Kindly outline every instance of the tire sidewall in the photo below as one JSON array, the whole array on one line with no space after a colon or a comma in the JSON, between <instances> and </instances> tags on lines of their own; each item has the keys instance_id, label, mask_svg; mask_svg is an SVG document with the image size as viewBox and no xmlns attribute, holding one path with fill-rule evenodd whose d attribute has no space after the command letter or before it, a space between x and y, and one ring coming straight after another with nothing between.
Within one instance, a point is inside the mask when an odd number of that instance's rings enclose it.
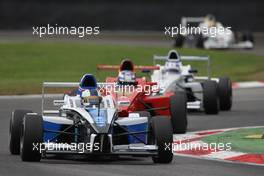
<instances>
[{"instance_id":1,"label":"tire sidewall","mask_svg":"<svg viewBox=\"0 0 264 176\"><path fill-rule=\"evenodd\" d=\"M219 101L218 96L217 85L216 81L208 80L207 80L202 83L203 91L203 106L206 114L218 114L219 110Z\"/></svg>"},{"instance_id":2,"label":"tire sidewall","mask_svg":"<svg viewBox=\"0 0 264 176\"><path fill-rule=\"evenodd\" d=\"M16 155L20 153L20 140L22 125L24 116L28 113L32 113L32 111L28 110L14 110L11 115L9 129L9 147L10 153Z\"/></svg>"},{"instance_id":3,"label":"tire sidewall","mask_svg":"<svg viewBox=\"0 0 264 176\"><path fill-rule=\"evenodd\" d=\"M41 157L41 154L38 147L38 150L34 149L34 145L32 144L38 144L38 146L39 148L43 141L43 123L42 116L38 115L26 115L23 120L23 126L21 134L21 140L20 149L21 157L22 161L40 161Z\"/></svg>"},{"instance_id":4,"label":"tire sidewall","mask_svg":"<svg viewBox=\"0 0 264 176\"><path fill-rule=\"evenodd\" d=\"M154 140L153 142L157 145L158 149L158 153L157 156L152 157L153 161L156 163L168 163L172 162L173 158L172 148L171 146L173 143L173 133L171 123L168 117L160 116L156 116L152 118L151 127L152 125L152 133ZM170 145L170 150L165 146Z\"/></svg>"},{"instance_id":5,"label":"tire sidewall","mask_svg":"<svg viewBox=\"0 0 264 176\"><path fill-rule=\"evenodd\" d=\"M233 96L232 89L232 83L230 79L225 77L224 78L220 78L218 84L218 90L219 98L220 110L230 110L232 106L232 100Z\"/></svg>"},{"instance_id":6,"label":"tire sidewall","mask_svg":"<svg viewBox=\"0 0 264 176\"><path fill-rule=\"evenodd\" d=\"M187 100L186 95L184 91L176 91L174 95L170 97L170 105L169 107L171 116L171 120L173 131L174 134L178 134L185 133L187 129L187 123L188 125L187 118Z\"/></svg>"}]
</instances>

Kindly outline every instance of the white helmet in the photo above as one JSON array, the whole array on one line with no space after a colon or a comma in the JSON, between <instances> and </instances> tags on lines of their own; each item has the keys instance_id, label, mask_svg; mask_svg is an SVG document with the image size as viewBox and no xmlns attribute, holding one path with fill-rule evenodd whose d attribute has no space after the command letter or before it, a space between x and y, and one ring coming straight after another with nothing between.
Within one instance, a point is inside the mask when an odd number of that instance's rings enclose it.
<instances>
[{"instance_id":1,"label":"white helmet","mask_svg":"<svg viewBox=\"0 0 264 176\"><path fill-rule=\"evenodd\" d=\"M103 98L97 95L92 95L92 92L91 91L87 89L88 90L84 90L81 94L81 97L82 103L84 106L88 106L97 105L101 102L102 99Z\"/></svg>"},{"instance_id":2,"label":"white helmet","mask_svg":"<svg viewBox=\"0 0 264 176\"><path fill-rule=\"evenodd\" d=\"M85 106L89 106L90 102L89 104L89 97L91 96L91 92L89 90L85 90L81 92L82 105L83 104Z\"/></svg>"},{"instance_id":3,"label":"white helmet","mask_svg":"<svg viewBox=\"0 0 264 176\"><path fill-rule=\"evenodd\" d=\"M122 70L124 71L119 72L118 78L118 82L119 84L123 84L128 85L135 84L136 81L135 74L134 72L126 70Z\"/></svg>"}]
</instances>

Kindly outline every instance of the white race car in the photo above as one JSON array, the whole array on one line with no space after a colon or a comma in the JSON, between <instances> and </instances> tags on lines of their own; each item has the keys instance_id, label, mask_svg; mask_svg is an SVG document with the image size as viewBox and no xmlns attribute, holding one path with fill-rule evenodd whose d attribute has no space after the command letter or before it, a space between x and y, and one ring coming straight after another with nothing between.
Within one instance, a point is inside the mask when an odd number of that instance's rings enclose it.
<instances>
[{"instance_id":1,"label":"white race car","mask_svg":"<svg viewBox=\"0 0 264 176\"><path fill-rule=\"evenodd\" d=\"M219 110L230 110L232 106L232 87L231 82L229 78L210 78L210 62L209 57L187 56L180 56L175 50L171 50L167 56L153 56L154 64L156 64L156 61L165 61L165 65L156 65L161 68L158 70L154 70L151 76L152 81L158 83L160 89L160 93L162 94L167 91L176 91L182 90L186 92L187 98L187 110L204 110L208 114L217 114ZM208 76L204 77L195 77L194 74L198 72L189 65L183 65L181 61L207 61L208 65Z\"/></svg>"},{"instance_id":2,"label":"white race car","mask_svg":"<svg viewBox=\"0 0 264 176\"><path fill-rule=\"evenodd\" d=\"M210 15L205 16L207 17L182 17L181 22L181 28L185 28L187 30L182 30L182 32L176 36L174 46L177 47L182 47L184 46L189 47L193 47L209 49L226 49L230 48L245 49L252 49L254 46L254 42L253 35L247 32L242 34L238 33L235 34L231 29L231 27L224 27L220 22L216 21L214 16Z\"/></svg>"},{"instance_id":3,"label":"white race car","mask_svg":"<svg viewBox=\"0 0 264 176\"><path fill-rule=\"evenodd\" d=\"M28 110L17 110L13 111L10 123L10 139L9 146L11 154L20 154L23 161L39 161L48 154L56 154L103 155L120 155L145 156L151 156L155 163L170 163L173 158L171 147L173 140L173 134L170 119L162 116L158 116L150 117L148 112L130 112L127 117L119 117L115 103L113 98L109 95L102 96L98 90L98 86L104 83L97 83L94 77L89 74L85 74L79 83L47 82L43 82L42 114L38 114ZM45 100L45 91L46 87L57 88L67 87L78 88L77 95L71 95L65 94L63 99L53 101L54 105L59 106L58 110L44 110Z\"/></svg>"}]
</instances>

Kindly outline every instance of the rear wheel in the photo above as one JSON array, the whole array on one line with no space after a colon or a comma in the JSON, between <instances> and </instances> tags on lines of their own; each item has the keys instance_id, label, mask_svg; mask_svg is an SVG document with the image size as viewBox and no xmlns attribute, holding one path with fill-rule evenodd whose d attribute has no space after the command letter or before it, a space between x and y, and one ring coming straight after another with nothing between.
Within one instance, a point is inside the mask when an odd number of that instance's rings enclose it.
<instances>
[{"instance_id":1,"label":"rear wheel","mask_svg":"<svg viewBox=\"0 0 264 176\"><path fill-rule=\"evenodd\" d=\"M21 157L22 161L40 161L41 159L41 155L40 148L42 144L43 140L43 121L42 116L38 115L26 115L23 120L23 124L21 138L21 142L20 147ZM37 145L37 148L33 147Z\"/></svg>"},{"instance_id":2,"label":"rear wheel","mask_svg":"<svg viewBox=\"0 0 264 176\"><path fill-rule=\"evenodd\" d=\"M218 84L218 93L219 97L220 109L221 110L227 111L231 109L232 105L232 84L230 79L228 78L220 78Z\"/></svg>"},{"instance_id":3,"label":"rear wheel","mask_svg":"<svg viewBox=\"0 0 264 176\"><path fill-rule=\"evenodd\" d=\"M252 34L253 33L248 32L244 32L242 35L242 41L249 41L253 43L254 43L254 38Z\"/></svg>"},{"instance_id":4,"label":"rear wheel","mask_svg":"<svg viewBox=\"0 0 264 176\"><path fill-rule=\"evenodd\" d=\"M11 154L16 155L20 154L20 140L21 132L23 117L28 113L32 113L32 111L28 110L14 110L12 113L12 115L10 120L9 137L9 150Z\"/></svg>"},{"instance_id":5,"label":"rear wheel","mask_svg":"<svg viewBox=\"0 0 264 176\"><path fill-rule=\"evenodd\" d=\"M174 134L178 134L185 133L187 129L187 100L186 95L184 91L176 91L174 95L170 97L170 108L171 120L173 131Z\"/></svg>"},{"instance_id":6,"label":"rear wheel","mask_svg":"<svg viewBox=\"0 0 264 176\"><path fill-rule=\"evenodd\" d=\"M154 141L158 148L158 153L157 155L152 157L153 162L156 163L171 163L173 159L172 147L171 146L173 142L173 133L171 123L169 119L169 118L162 116L156 116L152 118L151 126L152 128L152 133Z\"/></svg>"},{"instance_id":7,"label":"rear wheel","mask_svg":"<svg viewBox=\"0 0 264 176\"><path fill-rule=\"evenodd\" d=\"M202 83L203 89L203 103L204 109L206 114L218 114L219 108L218 101L217 84L215 81L208 80Z\"/></svg>"}]
</instances>

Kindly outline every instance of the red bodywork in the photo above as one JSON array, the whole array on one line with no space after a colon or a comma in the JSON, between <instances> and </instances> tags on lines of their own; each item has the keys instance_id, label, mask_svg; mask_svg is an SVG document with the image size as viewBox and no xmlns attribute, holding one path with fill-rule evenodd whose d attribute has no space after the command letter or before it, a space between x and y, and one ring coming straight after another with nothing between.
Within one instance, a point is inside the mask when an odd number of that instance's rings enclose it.
<instances>
[{"instance_id":1,"label":"red bodywork","mask_svg":"<svg viewBox=\"0 0 264 176\"><path fill-rule=\"evenodd\" d=\"M115 89L111 89L107 94L109 94L113 97L118 108L118 112L120 117L127 117L129 113L137 111L148 111L152 113L152 115L161 115L170 117L170 112L169 108L170 104L170 98L173 94L172 92L168 92L161 95L154 95L156 96L151 95L152 91L157 84L153 82L149 82L144 78L136 78L136 85L132 85L135 91L129 91L129 93L125 93L124 89L118 89L122 91L115 91ZM97 70L118 70L120 71L127 70L135 72L135 70L156 70L160 68L157 66L136 66L129 60L123 60L120 66L116 65L97 65ZM108 85L118 85L117 82L117 77L106 77L106 83L111 83Z\"/></svg>"},{"instance_id":2,"label":"red bodywork","mask_svg":"<svg viewBox=\"0 0 264 176\"><path fill-rule=\"evenodd\" d=\"M111 94L115 101L118 106L119 116L122 117L127 117L129 113L137 111L145 111L148 109L154 109L150 111L156 115L159 115L170 116L169 106L170 102L170 96L174 94L169 92L168 92L162 95L152 96L150 93L149 89L142 89L139 87L143 87L150 88L156 85L156 84L152 82L148 82L143 78L138 78L135 80L139 83L133 88L136 90L130 93L123 93L123 91L120 92L112 91ZM115 83L117 78L111 77L109 77L105 79L107 83ZM136 91L138 87L138 90L144 90L142 91ZM128 102L129 103L124 103L124 102Z\"/></svg>"}]
</instances>

